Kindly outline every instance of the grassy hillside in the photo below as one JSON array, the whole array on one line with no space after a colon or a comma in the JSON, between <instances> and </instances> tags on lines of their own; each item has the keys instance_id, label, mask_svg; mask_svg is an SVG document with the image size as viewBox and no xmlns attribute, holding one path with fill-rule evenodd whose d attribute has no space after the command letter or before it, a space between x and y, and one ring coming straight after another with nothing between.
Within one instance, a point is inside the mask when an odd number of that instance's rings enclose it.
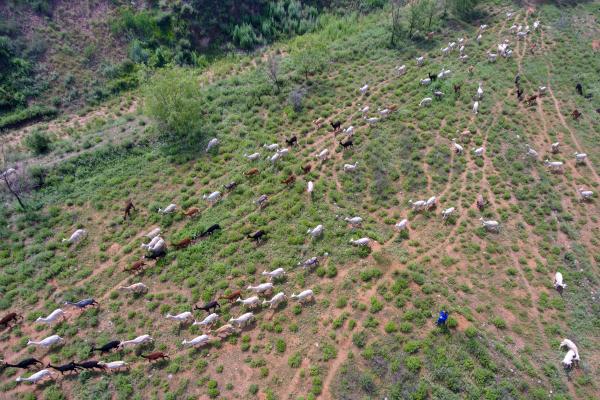
<instances>
[{"instance_id":1,"label":"grassy hillside","mask_svg":"<svg viewBox=\"0 0 600 400\"><path fill-rule=\"evenodd\" d=\"M442 26L432 41L405 42L401 49L390 48L389 9L366 16L328 17L319 31L275 45L265 53L281 55L281 87L278 91L265 76L266 56L226 60L205 71L181 69L173 73L198 80L201 109L197 118L202 139L193 142L168 140L145 116L130 111L131 100L110 105L97 124L72 125L64 143L89 139L92 149L61 163L55 153L43 187L26 200L34 211L22 214L15 203L3 208L0 217L0 315L22 309L24 321L2 332L2 358L13 362L31 355L57 365L87 358L91 346L151 333L154 344L103 356L101 360L127 360L132 370L115 374L85 372L33 387L13 381L23 372L9 367L3 371L2 390L10 398L87 399L296 398L353 399L592 399L597 396L600 352L598 301L598 200L579 202L578 187L599 191L597 142L600 59L592 48L600 16L597 2L559 9L552 5L520 8L499 1L482 6L482 19L469 25L454 20ZM183 348L180 341L200 335L198 327L182 327L164 318L239 288L249 298L248 285L267 281L260 272L284 267L287 277L275 282L275 290L290 295L310 287L317 301L301 307L292 299L277 309L255 311L257 322L237 335L197 350ZM159 226L170 247L167 255L137 276L123 270L141 257L142 235ZM80 313L69 308L67 321L49 327L33 322L67 301L93 296L101 306ZM300 144L273 166L262 144L283 141L296 134ZM566 373L558 345L565 336L579 344L580 367ZM343 151L328 122L355 126L354 147ZM181 251L170 245L200 232L217 222L224 230ZM531 108L516 100L513 81L518 73L527 97L546 85L547 93ZM506 37L511 43L514 58L489 63L485 54ZM459 62L457 51L444 58L439 49L460 37L467 38L468 63ZM27 339L41 339L55 333L65 338L65 345L47 351L26 346ZM170 203L202 209L195 219L155 212ZM240 184L212 208L201 197L233 180ZM520 42L508 30L513 23L531 25L539 18L543 27ZM358 111L368 104L374 117L378 108L397 107L389 116L370 126ZM432 197L437 196L438 210L421 213L410 212L409 201ZM452 77L425 88L418 81L443 68L452 70ZM151 289L143 296L128 296L116 288L141 281ZM243 313L243 307L222 302L220 324ZM60 242L79 227L88 230L87 239L73 247ZM152 365L138 356L158 349L172 358ZM565 161L564 174L551 174L542 163L545 158ZM567 284L563 298L551 287L555 271L561 271ZM471 112L472 98L480 81L485 92L477 116ZM446 94L426 109L418 104L436 88ZM500 234L487 233L478 218L499 220ZM138 209L131 220L122 220L122 208L129 197ZM244 236L263 228L269 238L258 246ZM451 312L446 330L433 324L441 308ZM370 248L351 247L348 240L368 236L375 241ZM306 271L296 264L315 255L320 257L319 267ZM312 240L306 232L320 223L325 228L322 238ZM342 218L361 215L362 227L351 229ZM205 144L213 135L221 141L217 149L206 155ZM443 224L439 210L456 206L455 215ZM481 22L490 25L479 45L474 40ZM262 193L269 196L268 206L261 210L253 203ZM588 153L586 165L575 165L574 151ZM575 94L575 82L582 82L591 100ZM409 231L398 233L393 225L408 217ZM483 213L474 204L479 193L489 202ZM453 137L466 148L463 155L452 153ZM322 164L314 156L327 147L332 155ZM242 155L261 151L261 160L251 163ZM550 143L561 141L561 154L550 155ZM426 54L426 67L416 68L414 57ZM526 156L527 144L539 152L537 161ZM393 67L406 63L408 72L399 78ZM344 173L343 164L357 162L357 172ZM289 187L280 182L292 173L297 181ZM569 115L575 107L584 114L577 122ZM305 192L308 180L316 183L312 197ZM306 76L303 60L318 66ZM371 88L363 97L357 90L367 82ZM252 166L261 170L257 176L244 176ZM484 146L484 157L476 157L471 150ZM326 122L320 129L311 122L321 116ZM462 84L460 95L453 94L452 84ZM504 16L508 10L517 11L513 21ZM312 170L305 175L301 168L310 162ZM207 314L196 311L198 321Z\"/></svg>"}]
</instances>

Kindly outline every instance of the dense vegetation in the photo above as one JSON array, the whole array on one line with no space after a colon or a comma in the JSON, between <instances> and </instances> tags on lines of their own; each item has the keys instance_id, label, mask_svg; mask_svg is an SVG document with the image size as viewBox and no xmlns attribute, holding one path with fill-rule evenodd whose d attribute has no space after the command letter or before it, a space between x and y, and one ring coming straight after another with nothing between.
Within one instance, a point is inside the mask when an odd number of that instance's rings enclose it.
<instances>
[{"instance_id":1,"label":"dense vegetation","mask_svg":"<svg viewBox=\"0 0 600 400\"><path fill-rule=\"evenodd\" d=\"M142 75L144 108L131 109L132 97L107 104L110 111L80 124L38 125L23 144L52 162L42 171L34 171L38 189L26 197L27 213L11 202L0 210L0 310L23 309L24 322L1 333L3 358L11 361L33 355L57 363L87 358L92 345L149 333L156 339L150 346L101 356L108 360L125 359L133 364L130 372L110 374L86 372L37 387L17 387L14 378L23 372L10 368L2 371L2 393L19 399L165 399L220 398L313 399L323 395L347 399L548 399L594 399L597 392L599 310L598 201L579 202L576 190L581 185L598 190L597 122L593 103L573 92L573 75L584 82L593 99L600 96L596 74L599 60L580 37L592 37L598 30L587 15L600 16L592 3L564 11L548 4L531 14L510 4L486 4L479 12L486 18L469 24L444 14L443 4L434 11L435 37L427 41L428 14L402 12L397 41L391 46L391 7L369 14L325 15L312 32L278 43L257 55L240 54L202 67L166 65L154 74ZM266 279L260 272L282 266L288 276L275 282L275 293L314 289L317 302L302 307L291 300L276 310L258 310L256 326L198 351L181 347L180 342L200 334L198 327L180 327L163 317ZM142 235L160 225L169 245L200 232L217 222L224 230L183 250L170 249L168 255L135 277L124 270L141 256ZM516 23L541 19L544 27L516 45L514 59L488 63L485 52L509 35L505 12L517 9ZM33 322L69 300L96 297L101 307L72 313L67 320L50 327ZM481 44L467 43L474 74L454 55L443 59L438 49L458 37L474 38L481 22L490 24ZM546 156L550 142L563 142L564 175L549 173L541 161L525 157L527 143ZM407 201L437 195L440 208L457 206L457 214L443 224L438 212L412 213ZM563 372L558 344L563 337L574 338L583 356L579 370ZM318 117L355 126L354 147L343 151L329 125L314 126ZM528 94L547 83L552 92L528 109L511 92L517 71ZM285 158L272 165L262 144L279 142L294 135L300 140ZM66 339L65 345L45 352L26 347L27 340L57 333ZM374 125L368 125L358 110L366 104L375 116L378 109L396 105L396 111ZM155 211L173 201L181 209L200 207L200 215L191 220L178 213L163 216ZM211 208L201 197L234 180L240 184ZM424 88L418 81L443 67L452 69L453 77ZM149 294L131 297L115 288L140 281L150 286ZM479 81L486 88L479 115L471 114L472 97ZM151 365L138 356L155 350L166 351L172 359ZM88 229L88 237L76 247L60 242L78 228ZM554 271L562 271L568 285L562 298L551 288ZM452 154L450 141L468 128L464 155ZM501 233L492 235L481 228L480 216L501 221ZM434 89L447 94L427 109L417 104ZM260 228L268 231L267 242L257 246L244 236ZM348 240L366 236L379 242L370 249L351 247ZM222 303L221 322L242 313L241 306ZM122 221L122 206L131 197L138 208L130 220ZM575 167L572 153L577 147L588 151L589 163ZM434 327L436 313L443 308L450 312L447 328ZM298 267L298 262L319 255L322 264L311 270ZM325 226L323 238L312 240L305 232L319 223ZM363 225L352 230L341 218L362 215ZM482 213L473 204L477 194L484 193L489 205ZM410 230L398 233L393 225L402 218L408 217ZM209 138L218 137L221 145L207 154L204 149ZM260 211L254 202L262 193L269 196L268 206ZM332 159L320 164L314 156L327 147ZM343 163L360 163L356 174L343 173ZM579 121L568 119L572 106L585 113ZM261 159L252 164L241 155L261 151ZM415 68L414 57L426 54L427 67ZM394 67L406 63L407 75L398 78ZM475 157L470 149L484 145L485 157ZM298 180L288 187L280 182L292 173ZM543 50L531 55L525 45L534 43ZM367 82L371 91L360 97L357 89ZM308 180L316 183L312 197L305 192ZM257 177L243 175L251 167L260 168ZM462 93L452 94L452 83L462 83ZM314 168L306 175L301 168L310 162Z\"/></svg>"}]
</instances>

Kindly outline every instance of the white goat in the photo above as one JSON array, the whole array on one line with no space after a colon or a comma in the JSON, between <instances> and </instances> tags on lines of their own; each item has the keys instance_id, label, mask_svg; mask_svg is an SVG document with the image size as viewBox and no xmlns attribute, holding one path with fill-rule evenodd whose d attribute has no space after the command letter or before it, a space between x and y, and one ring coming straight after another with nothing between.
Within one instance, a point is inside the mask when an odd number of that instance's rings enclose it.
<instances>
[{"instance_id":1,"label":"white goat","mask_svg":"<svg viewBox=\"0 0 600 400\"><path fill-rule=\"evenodd\" d=\"M426 202L426 208L429 210L433 208L435 208L436 204L436 196L431 196Z\"/></svg>"},{"instance_id":2,"label":"white goat","mask_svg":"<svg viewBox=\"0 0 600 400\"><path fill-rule=\"evenodd\" d=\"M372 117L368 118L365 116L366 117L362 117L370 124L374 124L378 122L379 120L380 119L376 117Z\"/></svg>"},{"instance_id":3,"label":"white goat","mask_svg":"<svg viewBox=\"0 0 600 400\"><path fill-rule=\"evenodd\" d=\"M430 84L431 84L431 80L430 78L420 79L420 84L426 86Z\"/></svg>"},{"instance_id":4,"label":"white goat","mask_svg":"<svg viewBox=\"0 0 600 400\"><path fill-rule=\"evenodd\" d=\"M160 235L161 231L160 227L156 228L147 233L145 236L146 237L150 239L153 239L159 235Z\"/></svg>"},{"instance_id":5,"label":"white goat","mask_svg":"<svg viewBox=\"0 0 600 400\"><path fill-rule=\"evenodd\" d=\"M177 207L176 204L171 203L166 207L164 209L160 208L158 209L158 213L165 214L167 214L175 212Z\"/></svg>"},{"instance_id":6,"label":"white goat","mask_svg":"<svg viewBox=\"0 0 600 400\"><path fill-rule=\"evenodd\" d=\"M199 336L198 336L190 340L189 341L184 339L182 342L182 345L188 347L197 347L205 345L209 343L210 339L209 335L204 334Z\"/></svg>"},{"instance_id":7,"label":"white goat","mask_svg":"<svg viewBox=\"0 0 600 400\"><path fill-rule=\"evenodd\" d=\"M443 56L445 56L450 52L450 48L448 47L444 47L446 48L442 48L441 51Z\"/></svg>"},{"instance_id":8,"label":"white goat","mask_svg":"<svg viewBox=\"0 0 600 400\"><path fill-rule=\"evenodd\" d=\"M278 152L277 152L269 158L270 162L273 164L275 164L278 160L282 158L282 154L281 154Z\"/></svg>"},{"instance_id":9,"label":"white goat","mask_svg":"<svg viewBox=\"0 0 600 400\"><path fill-rule=\"evenodd\" d=\"M580 200L582 201L586 201L591 200L594 194L594 192L590 190L586 190L582 188L579 188L578 191L580 195Z\"/></svg>"},{"instance_id":10,"label":"white goat","mask_svg":"<svg viewBox=\"0 0 600 400\"><path fill-rule=\"evenodd\" d=\"M587 154L585 153L581 153L575 152L574 155L576 160L576 164L584 164L586 160L587 156Z\"/></svg>"},{"instance_id":11,"label":"white goat","mask_svg":"<svg viewBox=\"0 0 600 400\"><path fill-rule=\"evenodd\" d=\"M424 62L424 56L421 56L416 58L417 66L423 66Z\"/></svg>"},{"instance_id":12,"label":"white goat","mask_svg":"<svg viewBox=\"0 0 600 400\"><path fill-rule=\"evenodd\" d=\"M563 170L563 162L559 161L549 161L547 158L544 163L545 165L546 166L550 168L553 172L562 172Z\"/></svg>"},{"instance_id":13,"label":"white goat","mask_svg":"<svg viewBox=\"0 0 600 400\"><path fill-rule=\"evenodd\" d=\"M577 346L570 340L565 338L560 344L559 348L567 347L570 350L574 351L575 355L575 356L574 360L579 361L580 359Z\"/></svg>"},{"instance_id":14,"label":"white goat","mask_svg":"<svg viewBox=\"0 0 600 400\"><path fill-rule=\"evenodd\" d=\"M296 300L301 303L306 303L310 301L314 301L314 294L312 290L308 289L303 291L296 295L297 294L292 294L289 298Z\"/></svg>"},{"instance_id":15,"label":"white goat","mask_svg":"<svg viewBox=\"0 0 600 400\"><path fill-rule=\"evenodd\" d=\"M205 328L206 328L213 325L219 319L219 315L215 313L212 313L206 317L201 321L200 322L196 321L194 321L193 325L197 326L201 326Z\"/></svg>"},{"instance_id":16,"label":"white goat","mask_svg":"<svg viewBox=\"0 0 600 400\"><path fill-rule=\"evenodd\" d=\"M480 101L482 99L483 95L482 83L480 82L479 81L477 92L477 97Z\"/></svg>"},{"instance_id":17,"label":"white goat","mask_svg":"<svg viewBox=\"0 0 600 400\"><path fill-rule=\"evenodd\" d=\"M246 299L242 299L240 296L235 302L240 303L245 306L249 308L256 308L260 303L259 297L257 296L253 296Z\"/></svg>"},{"instance_id":18,"label":"white goat","mask_svg":"<svg viewBox=\"0 0 600 400\"><path fill-rule=\"evenodd\" d=\"M350 244L357 246L367 246L370 244L371 240L371 239L367 237L365 237L358 239L354 240L350 239Z\"/></svg>"},{"instance_id":19,"label":"white goat","mask_svg":"<svg viewBox=\"0 0 600 400\"><path fill-rule=\"evenodd\" d=\"M451 208L444 209L442 212L442 218L444 221L448 219L454 212L455 211L455 207L449 207Z\"/></svg>"},{"instance_id":20,"label":"white goat","mask_svg":"<svg viewBox=\"0 0 600 400\"><path fill-rule=\"evenodd\" d=\"M318 224L315 228L311 229L308 229L307 232L309 234L314 238L316 238L322 235L324 230L324 229L323 225Z\"/></svg>"},{"instance_id":21,"label":"white goat","mask_svg":"<svg viewBox=\"0 0 600 400\"><path fill-rule=\"evenodd\" d=\"M58 335L52 335L40 341L38 341L28 340L27 345L34 345L46 348L48 348L56 344L63 343L64 339Z\"/></svg>"},{"instance_id":22,"label":"white goat","mask_svg":"<svg viewBox=\"0 0 600 400\"><path fill-rule=\"evenodd\" d=\"M278 154L282 157L288 154L289 154L289 150L288 148L284 148L279 150L278 149L277 154Z\"/></svg>"},{"instance_id":23,"label":"white goat","mask_svg":"<svg viewBox=\"0 0 600 400\"><path fill-rule=\"evenodd\" d=\"M265 270L260 274L264 276L269 276L269 279L272 280L276 278L279 278L285 275L285 270L282 268L278 268L274 270L269 272Z\"/></svg>"},{"instance_id":24,"label":"white goat","mask_svg":"<svg viewBox=\"0 0 600 400\"><path fill-rule=\"evenodd\" d=\"M213 331L209 332L214 335L220 339L223 339L233 334L238 332L237 328L236 328L230 324L226 324Z\"/></svg>"},{"instance_id":25,"label":"white goat","mask_svg":"<svg viewBox=\"0 0 600 400\"><path fill-rule=\"evenodd\" d=\"M462 146L457 143L456 144L456 139L452 139L453 147L456 154L462 154L464 150L463 146Z\"/></svg>"},{"instance_id":26,"label":"white goat","mask_svg":"<svg viewBox=\"0 0 600 400\"><path fill-rule=\"evenodd\" d=\"M276 143L272 143L274 144L268 144L270 145L265 144L262 146L268 150L273 151L277 151L279 149L279 145Z\"/></svg>"},{"instance_id":27,"label":"white goat","mask_svg":"<svg viewBox=\"0 0 600 400\"><path fill-rule=\"evenodd\" d=\"M357 216L353 217L345 217L344 220L354 227L357 227L361 226L363 220L361 217Z\"/></svg>"},{"instance_id":28,"label":"white goat","mask_svg":"<svg viewBox=\"0 0 600 400\"><path fill-rule=\"evenodd\" d=\"M370 108L369 106L364 106L361 110L360 108L361 113L366 114L369 112Z\"/></svg>"},{"instance_id":29,"label":"white goat","mask_svg":"<svg viewBox=\"0 0 600 400\"><path fill-rule=\"evenodd\" d=\"M479 101L475 101L472 108L472 112L475 114L478 114L479 105Z\"/></svg>"},{"instance_id":30,"label":"white goat","mask_svg":"<svg viewBox=\"0 0 600 400\"><path fill-rule=\"evenodd\" d=\"M537 158L538 156L538 152L536 151L528 145L527 144L528 152L527 150L527 155L532 158Z\"/></svg>"},{"instance_id":31,"label":"white goat","mask_svg":"<svg viewBox=\"0 0 600 400\"><path fill-rule=\"evenodd\" d=\"M189 321L194 319L194 318L191 312L187 311L176 315L172 315L168 313L166 314L165 318L167 319L176 321L181 322L189 322Z\"/></svg>"},{"instance_id":32,"label":"white goat","mask_svg":"<svg viewBox=\"0 0 600 400\"><path fill-rule=\"evenodd\" d=\"M547 87L545 86L540 86L539 85L538 90L539 95L543 95L546 94L547 90Z\"/></svg>"},{"instance_id":33,"label":"white goat","mask_svg":"<svg viewBox=\"0 0 600 400\"><path fill-rule=\"evenodd\" d=\"M118 290L128 292L139 294L143 293L147 293L149 289L145 284L141 283L136 283L126 287L119 287Z\"/></svg>"},{"instance_id":34,"label":"white goat","mask_svg":"<svg viewBox=\"0 0 600 400\"><path fill-rule=\"evenodd\" d=\"M499 232L500 228L499 222L494 220L484 220L483 217L479 219L483 222L482 223L483 227L488 231Z\"/></svg>"},{"instance_id":35,"label":"white goat","mask_svg":"<svg viewBox=\"0 0 600 400\"><path fill-rule=\"evenodd\" d=\"M540 21L538 20L536 20L533 24L533 29L536 30L538 29L540 25Z\"/></svg>"},{"instance_id":36,"label":"white goat","mask_svg":"<svg viewBox=\"0 0 600 400\"><path fill-rule=\"evenodd\" d=\"M117 370L123 368L129 369L129 365L127 362L123 361L117 361L107 362L101 361L97 364L109 370Z\"/></svg>"},{"instance_id":37,"label":"white goat","mask_svg":"<svg viewBox=\"0 0 600 400\"><path fill-rule=\"evenodd\" d=\"M385 117L389 115L391 111L389 109L385 108L386 109L380 110L377 112L383 117Z\"/></svg>"},{"instance_id":38,"label":"white goat","mask_svg":"<svg viewBox=\"0 0 600 400\"><path fill-rule=\"evenodd\" d=\"M557 154L560 150L559 148L560 146L560 142L555 142L551 144L551 151L553 154Z\"/></svg>"},{"instance_id":39,"label":"white goat","mask_svg":"<svg viewBox=\"0 0 600 400\"><path fill-rule=\"evenodd\" d=\"M480 43L482 39L482 34L479 34L476 38L477 43Z\"/></svg>"},{"instance_id":40,"label":"white goat","mask_svg":"<svg viewBox=\"0 0 600 400\"><path fill-rule=\"evenodd\" d=\"M213 192L208 195L204 194L203 197L204 201L205 200L212 205L213 205L220 200L221 196L221 192L220 191L216 191L214 192Z\"/></svg>"},{"instance_id":41,"label":"white goat","mask_svg":"<svg viewBox=\"0 0 600 400\"><path fill-rule=\"evenodd\" d=\"M69 239L62 239L62 242L67 242L71 244L80 242L87 234L87 231L83 229L77 229L77 230L73 232Z\"/></svg>"},{"instance_id":42,"label":"white goat","mask_svg":"<svg viewBox=\"0 0 600 400\"><path fill-rule=\"evenodd\" d=\"M314 185L313 181L309 181L307 184L307 193L308 191L309 195L311 195L314 189Z\"/></svg>"},{"instance_id":43,"label":"white goat","mask_svg":"<svg viewBox=\"0 0 600 400\"><path fill-rule=\"evenodd\" d=\"M465 54L463 54L459 56L459 60L463 62L464 63L468 62L469 56Z\"/></svg>"},{"instance_id":44,"label":"white goat","mask_svg":"<svg viewBox=\"0 0 600 400\"><path fill-rule=\"evenodd\" d=\"M315 266L319 264L319 262L318 257L311 257L303 262L299 262L298 265L298 266L302 266L304 268Z\"/></svg>"},{"instance_id":45,"label":"white goat","mask_svg":"<svg viewBox=\"0 0 600 400\"><path fill-rule=\"evenodd\" d=\"M413 211L419 211L425 208L427 204L427 201L423 200L419 200L415 202L414 202L411 200L410 199L408 203L409 203Z\"/></svg>"},{"instance_id":46,"label":"white goat","mask_svg":"<svg viewBox=\"0 0 600 400\"><path fill-rule=\"evenodd\" d=\"M216 138L212 138L208 143L207 148L206 146L206 151L207 153L213 148L219 144L219 140Z\"/></svg>"},{"instance_id":47,"label":"white goat","mask_svg":"<svg viewBox=\"0 0 600 400\"><path fill-rule=\"evenodd\" d=\"M152 238L152 239L149 243L145 244L142 243L140 247L148 250L152 248L154 248L159 241L163 239L159 236L156 236Z\"/></svg>"},{"instance_id":48,"label":"white goat","mask_svg":"<svg viewBox=\"0 0 600 400\"><path fill-rule=\"evenodd\" d=\"M259 159L260 158L260 154L259 152L255 152L255 153L249 155L245 153L244 152L244 157L251 161L254 161Z\"/></svg>"},{"instance_id":49,"label":"white goat","mask_svg":"<svg viewBox=\"0 0 600 400\"><path fill-rule=\"evenodd\" d=\"M555 289L560 290L564 289L567 285L564 282L562 273L557 271L555 274L554 281L553 285Z\"/></svg>"},{"instance_id":50,"label":"white goat","mask_svg":"<svg viewBox=\"0 0 600 400\"><path fill-rule=\"evenodd\" d=\"M317 156L318 159L323 162L324 161L328 159L329 155L329 150L327 149L325 149L321 151Z\"/></svg>"},{"instance_id":51,"label":"white goat","mask_svg":"<svg viewBox=\"0 0 600 400\"><path fill-rule=\"evenodd\" d=\"M153 339L150 335L146 334L137 337L133 339L125 341L122 341L119 345L119 347L124 347L130 345L134 345L132 346L148 343L153 341Z\"/></svg>"},{"instance_id":52,"label":"white goat","mask_svg":"<svg viewBox=\"0 0 600 400\"><path fill-rule=\"evenodd\" d=\"M517 37L519 40L523 40L526 37L527 33L528 32L520 31L518 32L517 33Z\"/></svg>"},{"instance_id":53,"label":"white goat","mask_svg":"<svg viewBox=\"0 0 600 400\"><path fill-rule=\"evenodd\" d=\"M252 312L248 312L236 318L232 318L227 322L230 324L235 327L242 328L250 324L254 319L254 315Z\"/></svg>"},{"instance_id":54,"label":"white goat","mask_svg":"<svg viewBox=\"0 0 600 400\"><path fill-rule=\"evenodd\" d=\"M15 381L18 382L24 382L37 383L42 380L49 377L49 378L54 379L54 378L51 371L47 369L43 369L39 371L26 378L21 377L17 377Z\"/></svg>"},{"instance_id":55,"label":"white goat","mask_svg":"<svg viewBox=\"0 0 600 400\"><path fill-rule=\"evenodd\" d=\"M365 85L359 88L359 92L363 95L366 94L369 88L369 86L370 85L366 84Z\"/></svg>"},{"instance_id":56,"label":"white goat","mask_svg":"<svg viewBox=\"0 0 600 400\"><path fill-rule=\"evenodd\" d=\"M473 150L474 155L478 157L482 157L484 153L485 150L484 147L480 147Z\"/></svg>"},{"instance_id":57,"label":"white goat","mask_svg":"<svg viewBox=\"0 0 600 400\"><path fill-rule=\"evenodd\" d=\"M269 282L265 283L254 286L249 285L246 289L251 290L258 294L270 293L273 289L273 284Z\"/></svg>"},{"instance_id":58,"label":"white goat","mask_svg":"<svg viewBox=\"0 0 600 400\"><path fill-rule=\"evenodd\" d=\"M573 365L573 361L575 360L576 354L574 350L568 350L568 351L562 361L563 366L568 369L572 367Z\"/></svg>"},{"instance_id":59,"label":"white goat","mask_svg":"<svg viewBox=\"0 0 600 400\"><path fill-rule=\"evenodd\" d=\"M60 308L55 310L46 317L38 317L35 322L40 322L48 324L50 324L61 318L64 320L66 319L65 314L66 313Z\"/></svg>"},{"instance_id":60,"label":"white goat","mask_svg":"<svg viewBox=\"0 0 600 400\"><path fill-rule=\"evenodd\" d=\"M351 136L353 135L355 130L354 126L350 126L346 128L342 131L345 135Z\"/></svg>"},{"instance_id":61,"label":"white goat","mask_svg":"<svg viewBox=\"0 0 600 400\"><path fill-rule=\"evenodd\" d=\"M405 74L406 72L406 65L402 65L395 68L395 69L399 77Z\"/></svg>"},{"instance_id":62,"label":"white goat","mask_svg":"<svg viewBox=\"0 0 600 400\"><path fill-rule=\"evenodd\" d=\"M422 99L419 104L420 107L424 107L429 106L432 104L432 98L428 97L423 99Z\"/></svg>"},{"instance_id":63,"label":"white goat","mask_svg":"<svg viewBox=\"0 0 600 400\"><path fill-rule=\"evenodd\" d=\"M344 164L343 168L344 172L353 172L357 169L358 163L358 162L353 163L355 164Z\"/></svg>"},{"instance_id":64,"label":"white goat","mask_svg":"<svg viewBox=\"0 0 600 400\"><path fill-rule=\"evenodd\" d=\"M433 92L434 95L438 100L442 98L444 94L444 93L438 90L437 90Z\"/></svg>"},{"instance_id":65,"label":"white goat","mask_svg":"<svg viewBox=\"0 0 600 400\"><path fill-rule=\"evenodd\" d=\"M287 298L283 292L280 292L275 295L269 300L264 300L262 304L264 305L269 304L269 308L277 308L279 304L286 300Z\"/></svg>"}]
</instances>

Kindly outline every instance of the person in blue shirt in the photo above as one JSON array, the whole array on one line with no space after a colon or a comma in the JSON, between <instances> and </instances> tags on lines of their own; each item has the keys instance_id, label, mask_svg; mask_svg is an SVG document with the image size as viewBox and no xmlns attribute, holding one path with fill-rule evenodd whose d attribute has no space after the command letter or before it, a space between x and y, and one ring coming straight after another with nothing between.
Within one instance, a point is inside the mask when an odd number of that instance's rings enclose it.
<instances>
[{"instance_id":1,"label":"person in blue shirt","mask_svg":"<svg viewBox=\"0 0 600 400\"><path fill-rule=\"evenodd\" d=\"M440 311L438 319L436 323L436 325L440 326L445 325L446 321L448 317L448 313L446 311L442 310L443 311Z\"/></svg>"}]
</instances>

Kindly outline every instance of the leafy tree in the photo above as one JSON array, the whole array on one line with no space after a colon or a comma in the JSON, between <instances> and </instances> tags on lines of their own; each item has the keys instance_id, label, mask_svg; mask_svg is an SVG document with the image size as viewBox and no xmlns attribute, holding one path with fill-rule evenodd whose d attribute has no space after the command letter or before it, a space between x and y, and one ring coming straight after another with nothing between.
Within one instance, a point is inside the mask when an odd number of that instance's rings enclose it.
<instances>
[{"instance_id":1,"label":"leafy tree","mask_svg":"<svg viewBox=\"0 0 600 400\"><path fill-rule=\"evenodd\" d=\"M450 0L453 11L456 16L462 19L469 20L475 13L475 8L478 4L480 0Z\"/></svg>"},{"instance_id":2,"label":"leafy tree","mask_svg":"<svg viewBox=\"0 0 600 400\"><path fill-rule=\"evenodd\" d=\"M30 149L35 155L39 155L47 153L50 149L51 140L46 134L38 130L35 130L23 140L26 147Z\"/></svg>"},{"instance_id":3,"label":"leafy tree","mask_svg":"<svg viewBox=\"0 0 600 400\"><path fill-rule=\"evenodd\" d=\"M396 46L398 40L402 35L402 10L406 3L406 0L393 0L391 3L391 43L390 41L391 46Z\"/></svg>"},{"instance_id":4,"label":"leafy tree","mask_svg":"<svg viewBox=\"0 0 600 400\"><path fill-rule=\"evenodd\" d=\"M170 68L156 72L146 85L144 92L146 113L157 122L160 132L173 139L182 138L193 138L201 134L203 117L202 113L203 103L199 84L189 70L182 68Z\"/></svg>"},{"instance_id":5,"label":"leafy tree","mask_svg":"<svg viewBox=\"0 0 600 400\"><path fill-rule=\"evenodd\" d=\"M305 81L309 81L309 76L321 71L324 69L327 63L326 54L326 49L323 43L311 40L306 42L303 48L297 50L293 56L293 62L300 74L304 75Z\"/></svg>"},{"instance_id":6,"label":"leafy tree","mask_svg":"<svg viewBox=\"0 0 600 400\"><path fill-rule=\"evenodd\" d=\"M424 7L425 3L423 0L417 0L410 3L408 7L408 33L407 31L408 38L413 38L413 33L417 30L422 26L424 21L425 11Z\"/></svg>"}]
</instances>

